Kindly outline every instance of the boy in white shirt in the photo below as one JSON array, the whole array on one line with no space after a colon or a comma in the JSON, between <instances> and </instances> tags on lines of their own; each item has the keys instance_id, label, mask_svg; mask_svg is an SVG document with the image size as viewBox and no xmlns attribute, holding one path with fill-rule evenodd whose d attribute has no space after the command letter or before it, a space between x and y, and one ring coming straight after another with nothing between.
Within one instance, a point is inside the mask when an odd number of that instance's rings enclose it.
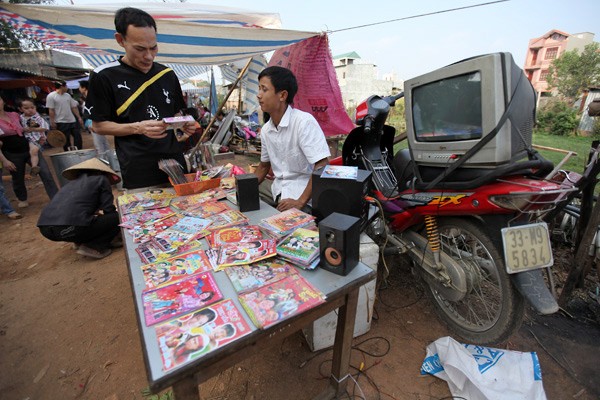
<instances>
[{"instance_id":1,"label":"boy in white shirt","mask_svg":"<svg viewBox=\"0 0 600 400\"><path fill-rule=\"evenodd\" d=\"M268 114L271 119L261 128L261 161L255 172L260 184L259 191L264 201L282 211L292 208L309 211L312 194L312 170L328 164L330 153L324 134L315 118L310 114L293 108L291 104L298 89L296 78L290 70L282 67L272 66L259 73L259 89L257 97L262 111ZM265 177L272 167L274 178L272 182Z\"/></svg>"}]
</instances>

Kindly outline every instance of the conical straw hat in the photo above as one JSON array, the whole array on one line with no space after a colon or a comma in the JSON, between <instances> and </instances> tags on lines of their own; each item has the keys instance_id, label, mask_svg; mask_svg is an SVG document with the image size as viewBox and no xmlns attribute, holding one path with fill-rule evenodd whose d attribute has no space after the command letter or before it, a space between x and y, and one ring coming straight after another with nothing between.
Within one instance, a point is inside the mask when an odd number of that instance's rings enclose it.
<instances>
[{"instance_id":1,"label":"conical straw hat","mask_svg":"<svg viewBox=\"0 0 600 400\"><path fill-rule=\"evenodd\" d=\"M109 173L111 182L113 184L119 183L121 179L115 171L111 169L107 163L97 158L92 158L79 163L74 165L66 169L62 173L62 175L65 179L72 180L76 179L78 175L78 171L85 170L94 170L102 172Z\"/></svg>"},{"instance_id":2,"label":"conical straw hat","mask_svg":"<svg viewBox=\"0 0 600 400\"><path fill-rule=\"evenodd\" d=\"M51 130L46 134L48 143L53 147L57 147L62 148L66 143L66 137L62 131L58 130Z\"/></svg>"}]
</instances>

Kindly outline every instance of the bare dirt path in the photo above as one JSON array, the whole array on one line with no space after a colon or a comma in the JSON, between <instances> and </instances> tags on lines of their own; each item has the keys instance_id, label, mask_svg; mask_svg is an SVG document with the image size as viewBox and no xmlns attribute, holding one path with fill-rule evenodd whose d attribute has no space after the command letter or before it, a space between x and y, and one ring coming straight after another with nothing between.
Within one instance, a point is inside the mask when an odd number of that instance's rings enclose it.
<instances>
[{"instance_id":1,"label":"bare dirt path","mask_svg":"<svg viewBox=\"0 0 600 400\"><path fill-rule=\"evenodd\" d=\"M123 249L119 249L104 260L93 261L76 254L69 244L51 242L43 238L35 226L39 212L48 201L39 179L28 180L31 207L23 210L24 218L14 222L0 215L0 399L102 399L113 400L147 399L142 393L147 383ZM390 258L391 272L386 283L378 289L370 332L354 340L353 367L365 366L357 378L358 386L350 385L350 398L381 399L442 399L450 395L445 382L430 376L419 376L419 369L425 354L425 347L437 338L451 334L438 320L430 304L406 265ZM503 348L525 351L536 351L540 359L545 389L549 399L596 399L600 394L600 384L597 379L597 362L600 358L600 332L597 323L558 315L551 317L528 317L522 328ZM325 387L325 377L329 374L331 351L312 353L300 332L284 341L282 345L230 368L201 386L203 399L308 399ZM9 188L9 197L14 198Z\"/></svg>"}]
</instances>

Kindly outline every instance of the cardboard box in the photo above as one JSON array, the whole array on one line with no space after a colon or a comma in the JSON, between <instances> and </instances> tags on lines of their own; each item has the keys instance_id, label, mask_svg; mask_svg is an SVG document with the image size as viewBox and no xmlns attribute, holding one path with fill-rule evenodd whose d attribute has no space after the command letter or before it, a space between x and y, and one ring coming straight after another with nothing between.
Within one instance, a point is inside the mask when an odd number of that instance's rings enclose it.
<instances>
[{"instance_id":1,"label":"cardboard box","mask_svg":"<svg viewBox=\"0 0 600 400\"><path fill-rule=\"evenodd\" d=\"M325 348L330 347L334 344L335 334L337 323L337 309L311 323L311 325L303 329L303 333L308 344L312 351L318 351ZM353 337L357 337L366 333L370 330L371 323L375 298L376 278L359 288L359 296ZM379 257L379 248L366 233L361 233L360 237L359 256L360 261L371 268L376 271L377 269Z\"/></svg>"},{"instance_id":2,"label":"cardboard box","mask_svg":"<svg viewBox=\"0 0 600 400\"><path fill-rule=\"evenodd\" d=\"M195 181L196 174L192 173L184 175L189 183L183 184L174 184L170 177L169 180L174 188L177 195L180 196L189 195L199 193L206 190L219 187L221 178Z\"/></svg>"}]
</instances>

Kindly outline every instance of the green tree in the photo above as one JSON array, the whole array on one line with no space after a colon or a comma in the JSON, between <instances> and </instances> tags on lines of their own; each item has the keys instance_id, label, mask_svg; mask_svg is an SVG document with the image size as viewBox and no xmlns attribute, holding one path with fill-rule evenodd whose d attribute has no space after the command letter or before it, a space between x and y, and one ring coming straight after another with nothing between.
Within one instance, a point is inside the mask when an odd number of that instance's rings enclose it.
<instances>
[{"instance_id":1,"label":"green tree","mask_svg":"<svg viewBox=\"0 0 600 400\"><path fill-rule=\"evenodd\" d=\"M4 20L0 20L0 53L6 54L7 53L11 53L43 49L45 45L32 37L25 34L15 29ZM54 0L9 0L8 3L21 4L49 4L54 3Z\"/></svg>"},{"instance_id":2,"label":"green tree","mask_svg":"<svg viewBox=\"0 0 600 400\"><path fill-rule=\"evenodd\" d=\"M594 117L594 122L592 126L592 135L596 138L600 138L600 117Z\"/></svg>"},{"instance_id":3,"label":"green tree","mask_svg":"<svg viewBox=\"0 0 600 400\"><path fill-rule=\"evenodd\" d=\"M547 81L549 88L557 90L560 95L572 101L581 94L583 90L600 84L600 45L595 42L585 46L583 51L580 55L578 49L566 52L552 62L550 66Z\"/></svg>"},{"instance_id":4,"label":"green tree","mask_svg":"<svg viewBox=\"0 0 600 400\"><path fill-rule=\"evenodd\" d=\"M537 127L550 134L556 135L567 136L574 132L578 125L577 111L571 107L568 103L557 98L554 98L538 110L537 115Z\"/></svg>"},{"instance_id":5,"label":"green tree","mask_svg":"<svg viewBox=\"0 0 600 400\"><path fill-rule=\"evenodd\" d=\"M4 20L0 20L0 53L6 53L13 52L21 49L21 44L18 36L18 32L16 31L8 24Z\"/></svg>"}]
</instances>

